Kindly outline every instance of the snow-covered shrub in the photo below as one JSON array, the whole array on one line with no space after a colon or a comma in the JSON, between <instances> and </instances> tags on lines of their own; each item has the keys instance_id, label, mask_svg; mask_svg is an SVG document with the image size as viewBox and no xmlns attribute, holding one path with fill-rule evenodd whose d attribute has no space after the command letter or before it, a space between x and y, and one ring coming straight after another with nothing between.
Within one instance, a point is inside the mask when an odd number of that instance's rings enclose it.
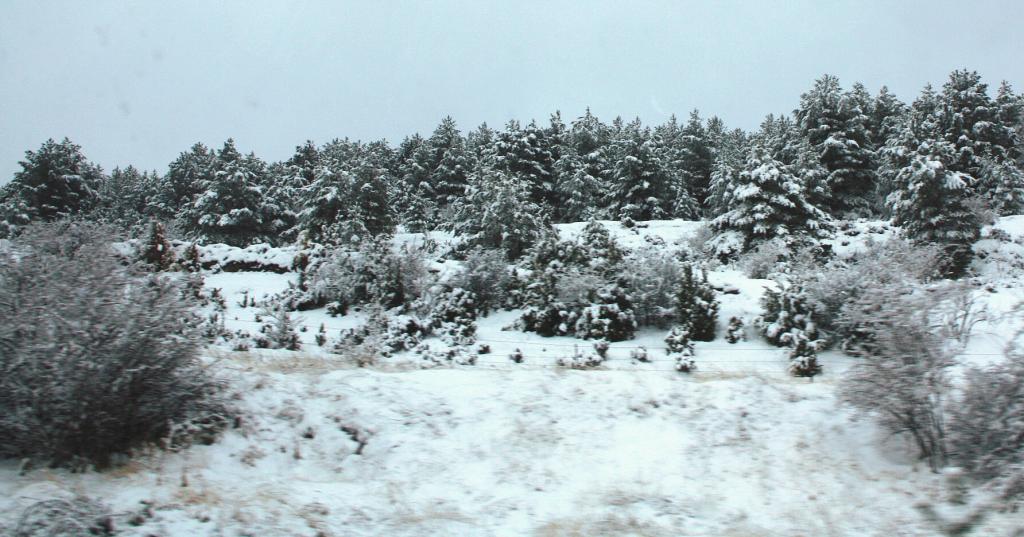
<instances>
[{"instance_id":1,"label":"snow-covered shrub","mask_svg":"<svg viewBox=\"0 0 1024 537\"><path fill-rule=\"evenodd\" d=\"M355 328L343 330L332 347L332 353L356 357L361 366L375 363L378 357L385 357L397 352L412 350L418 346L424 337L431 333L429 323L424 323L412 316L402 315L388 316L378 309L374 309L365 323ZM360 357L371 357L363 364Z\"/></svg>"},{"instance_id":2,"label":"snow-covered shrub","mask_svg":"<svg viewBox=\"0 0 1024 537\"><path fill-rule=\"evenodd\" d=\"M967 374L962 396L952 407L949 427L951 460L958 466L966 470L971 476L984 480L1000 477L1015 466L1024 465L1024 357L1010 355L1006 362L987 368L973 368Z\"/></svg>"},{"instance_id":3,"label":"snow-covered shrub","mask_svg":"<svg viewBox=\"0 0 1024 537\"><path fill-rule=\"evenodd\" d=\"M678 256L664 248L648 247L632 253L625 261L622 272L631 300L638 325L643 326L665 327L671 324L675 316L675 296L681 275L681 269Z\"/></svg>"},{"instance_id":4,"label":"snow-covered shrub","mask_svg":"<svg viewBox=\"0 0 1024 537\"><path fill-rule=\"evenodd\" d=\"M452 287L461 288L472 293L476 298L476 305L480 315L485 316L491 312L504 306L506 299L504 292L509 286L510 274L508 265L501 250L487 249L477 247L468 252L461 271L449 282Z\"/></svg>"},{"instance_id":5,"label":"snow-covered shrub","mask_svg":"<svg viewBox=\"0 0 1024 537\"><path fill-rule=\"evenodd\" d=\"M415 353L420 357L420 368L448 367L458 365L476 365L478 358L476 353L467 351L464 347L458 347L441 350L434 350L424 343L414 349Z\"/></svg>"},{"instance_id":6,"label":"snow-covered shrub","mask_svg":"<svg viewBox=\"0 0 1024 537\"><path fill-rule=\"evenodd\" d=\"M801 377L814 377L822 372L822 368L817 359L817 352L819 344L818 340L812 340L803 332L798 329L795 329L782 335L782 342L790 346L789 358L790 362L788 368L789 372L794 376Z\"/></svg>"},{"instance_id":7,"label":"snow-covered shrub","mask_svg":"<svg viewBox=\"0 0 1024 537\"><path fill-rule=\"evenodd\" d=\"M680 278L677 284L675 292L676 323L688 330L692 339L698 341L713 341L715 337L719 304L715 296L715 289L708 283L706 271L701 271L699 279L695 274L695 270L691 264L685 264L682 269Z\"/></svg>"},{"instance_id":8,"label":"snow-covered shrub","mask_svg":"<svg viewBox=\"0 0 1024 537\"><path fill-rule=\"evenodd\" d=\"M935 471L947 462L946 419L945 414L950 391L949 368L955 364L954 357L963 349L958 342L952 341L942 333L942 303L946 298L921 287L893 285L868 291L858 302L863 306L856 310L858 317L853 319L866 333L865 340L871 343L858 346L855 351L859 358L843 380L841 391L844 400L863 411L875 414L883 426L894 433L908 432L917 445L922 459L927 459L931 468Z\"/></svg>"},{"instance_id":9,"label":"snow-covered shrub","mask_svg":"<svg viewBox=\"0 0 1024 537\"><path fill-rule=\"evenodd\" d=\"M104 467L112 458L141 444L165 439L177 424L191 421L205 423L213 430L225 425L224 408L216 399L217 387L198 361L197 351L202 341L198 317L173 280L160 275L134 276L111 254L108 237L91 226L56 224L27 229L10 254L0 254L0 381L0 456L41 458L57 464L88 461Z\"/></svg>"},{"instance_id":10,"label":"snow-covered shrub","mask_svg":"<svg viewBox=\"0 0 1024 537\"><path fill-rule=\"evenodd\" d=\"M262 348L284 349L294 351L301 350L299 335L296 331L296 323L288 311L280 307L274 308L267 307L263 311L264 323L260 331L263 336L263 340L257 340L257 345ZM266 340L265 345L259 343Z\"/></svg>"},{"instance_id":11,"label":"snow-covered shrub","mask_svg":"<svg viewBox=\"0 0 1024 537\"><path fill-rule=\"evenodd\" d=\"M784 346L796 340L797 336L792 336L788 334L799 334L799 337L814 341L819 339L818 331L813 319L813 312L806 293L803 288L794 283L778 289L767 288L761 300L762 314L758 320L758 324L762 334L769 342L778 346Z\"/></svg>"},{"instance_id":12,"label":"snow-covered shrub","mask_svg":"<svg viewBox=\"0 0 1024 537\"><path fill-rule=\"evenodd\" d=\"M648 352L646 348L642 346L637 348L630 351L630 359L636 362L646 363L650 362L650 358Z\"/></svg>"},{"instance_id":13,"label":"snow-covered shrub","mask_svg":"<svg viewBox=\"0 0 1024 537\"><path fill-rule=\"evenodd\" d=\"M574 330L576 337L584 339L602 339L612 342L633 339L637 326L628 297L620 286L612 286L600 290L597 297L600 303L584 307L575 323Z\"/></svg>"},{"instance_id":14,"label":"snow-covered shrub","mask_svg":"<svg viewBox=\"0 0 1024 537\"><path fill-rule=\"evenodd\" d=\"M569 357L565 357L559 358L556 362L558 366L573 369L592 369L601 366L606 359L598 355L592 354L588 355L584 355L579 348L574 346L573 354Z\"/></svg>"},{"instance_id":15,"label":"snow-covered shrub","mask_svg":"<svg viewBox=\"0 0 1024 537\"><path fill-rule=\"evenodd\" d=\"M726 341L731 344L734 344L741 340L746 340L745 327L743 321L741 318L733 316L729 320L726 335Z\"/></svg>"},{"instance_id":16,"label":"snow-covered shrub","mask_svg":"<svg viewBox=\"0 0 1024 537\"><path fill-rule=\"evenodd\" d=\"M333 303L337 304L336 311L343 314L352 306L365 305L380 305L387 309L405 308L421 296L430 283L430 277L425 267L422 251L409 247L394 251L388 236L361 241L356 249L340 249L322 259L311 260L300 280L303 285L295 286L275 297L275 301L289 309L310 309Z\"/></svg>"},{"instance_id":17,"label":"snow-covered shrub","mask_svg":"<svg viewBox=\"0 0 1024 537\"><path fill-rule=\"evenodd\" d=\"M666 347L667 352L671 354L676 353L693 352L693 345L691 342L691 337L687 328L679 326L674 326L669 332L665 339Z\"/></svg>"},{"instance_id":18,"label":"snow-covered shrub","mask_svg":"<svg viewBox=\"0 0 1024 537\"><path fill-rule=\"evenodd\" d=\"M596 353L603 359L607 359L607 354L611 344L606 340L600 339L592 343Z\"/></svg>"},{"instance_id":19,"label":"snow-covered shrub","mask_svg":"<svg viewBox=\"0 0 1024 537\"><path fill-rule=\"evenodd\" d=\"M165 229L163 224L154 220L151 224L150 231L140 254L141 261L153 270L158 271L168 270L175 261L175 256L170 243L167 239Z\"/></svg>"},{"instance_id":20,"label":"snow-covered shrub","mask_svg":"<svg viewBox=\"0 0 1024 537\"><path fill-rule=\"evenodd\" d=\"M787 258L788 248L783 239L774 239L758 245L740 257L737 264L749 278L758 279L768 279L779 264Z\"/></svg>"},{"instance_id":21,"label":"snow-covered shrub","mask_svg":"<svg viewBox=\"0 0 1024 537\"><path fill-rule=\"evenodd\" d=\"M524 362L524 356L522 352L518 347L509 356L510 360L515 363L520 364Z\"/></svg>"},{"instance_id":22,"label":"snow-covered shrub","mask_svg":"<svg viewBox=\"0 0 1024 537\"><path fill-rule=\"evenodd\" d=\"M72 537L95 536L111 536L116 534L113 515L108 507L97 501L84 496L77 496L70 499L56 499L39 501L27 507L20 515L16 525L10 533L11 537Z\"/></svg>"},{"instance_id":23,"label":"snow-covered shrub","mask_svg":"<svg viewBox=\"0 0 1024 537\"><path fill-rule=\"evenodd\" d=\"M435 298L429 318L429 322L433 330L437 334L448 344L461 346L473 343L475 339L477 313L476 298L473 293L461 288L453 288L445 291Z\"/></svg>"},{"instance_id":24,"label":"snow-covered shrub","mask_svg":"<svg viewBox=\"0 0 1024 537\"><path fill-rule=\"evenodd\" d=\"M326 344L327 340L326 329L324 323L321 324L315 337L315 341L318 346L322 347Z\"/></svg>"},{"instance_id":25,"label":"snow-covered shrub","mask_svg":"<svg viewBox=\"0 0 1024 537\"><path fill-rule=\"evenodd\" d=\"M677 371L685 373L689 373L695 371L697 368L693 355L689 353L684 352L673 355L675 362L674 366Z\"/></svg>"}]
</instances>

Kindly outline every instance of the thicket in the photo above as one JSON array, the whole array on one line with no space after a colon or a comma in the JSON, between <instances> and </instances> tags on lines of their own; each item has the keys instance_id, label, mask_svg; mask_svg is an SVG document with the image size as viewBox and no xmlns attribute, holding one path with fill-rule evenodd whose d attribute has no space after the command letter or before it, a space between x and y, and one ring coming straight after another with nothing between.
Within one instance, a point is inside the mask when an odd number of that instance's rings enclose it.
<instances>
[{"instance_id":1,"label":"thicket","mask_svg":"<svg viewBox=\"0 0 1024 537\"><path fill-rule=\"evenodd\" d=\"M110 234L97 226L68 223L30 226L0 258L0 456L25 457L56 464L94 464L101 467L145 442L178 445L192 441L211 442L228 420L225 407L218 398L218 385L199 364L197 352L202 339L188 294L168 276L135 274L110 251Z\"/></svg>"}]
</instances>

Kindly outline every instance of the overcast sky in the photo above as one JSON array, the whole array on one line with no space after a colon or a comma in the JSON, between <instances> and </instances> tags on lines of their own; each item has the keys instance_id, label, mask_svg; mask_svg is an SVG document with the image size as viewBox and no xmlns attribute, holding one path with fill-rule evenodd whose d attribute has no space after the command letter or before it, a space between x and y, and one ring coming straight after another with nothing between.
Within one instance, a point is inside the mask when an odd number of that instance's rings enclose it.
<instances>
[{"instance_id":1,"label":"overcast sky","mask_svg":"<svg viewBox=\"0 0 1024 537\"><path fill-rule=\"evenodd\" d=\"M892 1L602 2L587 1L345 2L169 1L161 2L4 0L0 5L0 183L8 179L27 149L36 149L47 138L71 137L90 159L108 169L129 164L164 172L168 163L197 140L217 147L228 137L267 160L285 159L306 138L322 143L336 137L397 141L414 132L429 134L444 115L452 115L464 132L485 121L496 128L511 118L545 120L557 108L568 122L589 106L602 119L639 116L647 123L661 122L673 112L683 118L693 108L722 117L729 126L754 129L766 113L790 112L813 80L825 72L838 75L845 87L862 80L873 93L884 83L904 100L911 100L928 81L940 87L950 70L966 67L979 71L994 89L1003 78L1024 90L1024 1Z\"/></svg>"}]
</instances>

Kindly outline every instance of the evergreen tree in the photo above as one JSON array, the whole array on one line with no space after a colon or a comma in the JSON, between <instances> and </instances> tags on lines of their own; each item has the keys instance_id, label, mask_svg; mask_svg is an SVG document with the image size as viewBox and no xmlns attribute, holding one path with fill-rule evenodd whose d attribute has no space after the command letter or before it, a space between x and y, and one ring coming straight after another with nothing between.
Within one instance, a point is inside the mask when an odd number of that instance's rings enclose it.
<instances>
[{"instance_id":1,"label":"evergreen tree","mask_svg":"<svg viewBox=\"0 0 1024 537\"><path fill-rule=\"evenodd\" d=\"M966 204L970 195L969 176L952 170L949 162L957 162L958 153L951 144L939 141L932 144L922 144L908 166L902 169L897 177L900 188L892 193L889 198L896 225L901 225L908 237L918 241L942 245L946 255L945 264L941 269L945 275L954 277L963 273L972 255L971 246L979 237L981 224Z\"/></svg>"},{"instance_id":2,"label":"evergreen tree","mask_svg":"<svg viewBox=\"0 0 1024 537\"><path fill-rule=\"evenodd\" d=\"M686 263L683 268L676 292L676 323L685 330L694 341L713 341L715 337L719 304L715 297L714 290L707 281L706 271L702 271L698 277L692 265Z\"/></svg>"},{"instance_id":3,"label":"evergreen tree","mask_svg":"<svg viewBox=\"0 0 1024 537\"><path fill-rule=\"evenodd\" d=\"M837 77L826 75L816 81L813 89L802 95L800 106L796 113L799 124L828 174L826 183L830 197L829 208L832 214L840 215L852 213L862 215L869 212L870 204L869 196L873 192L875 175L872 155L869 149L868 118L860 103L867 101L862 92L843 94Z\"/></svg>"},{"instance_id":4,"label":"evergreen tree","mask_svg":"<svg viewBox=\"0 0 1024 537\"><path fill-rule=\"evenodd\" d=\"M401 200L403 209L402 220L407 231L415 232L428 231L436 226L439 222L437 195L432 182L431 144L417 135L405 140L399 150L400 163L398 168L400 189L396 197Z\"/></svg>"},{"instance_id":5,"label":"evergreen tree","mask_svg":"<svg viewBox=\"0 0 1024 537\"><path fill-rule=\"evenodd\" d=\"M738 174L728 202L730 210L713 220L711 226L718 231L738 231L744 236L746 248L773 238L793 239L806 235L818 235L830 226L827 215L808 201L805 187L802 181L787 171L785 166L769 156L763 147L756 145L752 148L743 170Z\"/></svg>"},{"instance_id":6,"label":"evergreen tree","mask_svg":"<svg viewBox=\"0 0 1024 537\"><path fill-rule=\"evenodd\" d=\"M453 119L449 116L444 118L427 142L431 153L429 165L431 170L429 178L429 182L436 197L435 202L441 207L445 207L465 194L469 164L466 153L464 141L459 132Z\"/></svg>"},{"instance_id":7,"label":"evergreen tree","mask_svg":"<svg viewBox=\"0 0 1024 537\"><path fill-rule=\"evenodd\" d=\"M394 227L391 205L388 200L386 171L369 163L362 163L355 172L355 222L373 236L393 233Z\"/></svg>"},{"instance_id":8,"label":"evergreen tree","mask_svg":"<svg viewBox=\"0 0 1024 537\"><path fill-rule=\"evenodd\" d=\"M957 70L950 74L949 80L944 84L938 111L938 128L943 138L954 150L954 160L948 163L950 170L968 175L968 185L973 187L973 180L980 176L984 158L988 157L997 161L1014 157L1015 148L1013 142L1015 137L1012 126L1004 125L1000 118L1000 109L987 93L987 86L976 71Z\"/></svg>"},{"instance_id":9,"label":"evergreen tree","mask_svg":"<svg viewBox=\"0 0 1024 537\"><path fill-rule=\"evenodd\" d=\"M0 202L10 216L11 230L19 223L23 225L31 221L50 221L80 214L93 208L98 197L97 191L102 180L102 172L100 168L88 162L78 146L66 138L60 142L50 139L43 143L38 151L26 151L25 159L19 163L22 169L14 174L13 180L0 190Z\"/></svg>"},{"instance_id":10,"label":"evergreen tree","mask_svg":"<svg viewBox=\"0 0 1024 537\"><path fill-rule=\"evenodd\" d=\"M506 126L506 130L500 134L494 144L494 154L498 165L528 186L531 200L536 206L547 213L554 204L554 163L551 152L544 130L532 122L525 128L521 128L517 121L510 121Z\"/></svg>"},{"instance_id":11,"label":"evergreen tree","mask_svg":"<svg viewBox=\"0 0 1024 537\"><path fill-rule=\"evenodd\" d=\"M1008 159L997 161L987 158L982 160L982 165L978 182L978 190L988 202L991 209L1001 216L1024 214L1024 173L1016 163Z\"/></svg>"},{"instance_id":12,"label":"evergreen tree","mask_svg":"<svg viewBox=\"0 0 1024 537\"><path fill-rule=\"evenodd\" d=\"M679 142L683 150L682 167L682 181L686 186L689 197L701 208L705 205L709 192L714 163L714 152L708 137L708 132L705 128L697 110L693 110L686 125L682 130Z\"/></svg>"},{"instance_id":13,"label":"evergreen tree","mask_svg":"<svg viewBox=\"0 0 1024 537\"><path fill-rule=\"evenodd\" d=\"M178 158L169 164L168 171L160 182L153 197L150 201L150 207L149 212L160 218L170 219L179 216L201 191L203 182L209 180L212 173L216 154L201 143L196 143L186 152L181 153Z\"/></svg>"},{"instance_id":14,"label":"evergreen tree","mask_svg":"<svg viewBox=\"0 0 1024 537\"><path fill-rule=\"evenodd\" d=\"M615 142L618 158L612 170L610 195L617 210L617 217L621 219L644 220L659 219L669 217L671 209L677 208L681 212L677 216L684 218L696 217L696 204L682 193L678 193L682 198L676 200L676 207L672 206L672 193L669 186L675 182L659 159L656 143L650 139L652 135L648 129L640 130L638 122L627 127Z\"/></svg>"},{"instance_id":15,"label":"evergreen tree","mask_svg":"<svg viewBox=\"0 0 1024 537\"><path fill-rule=\"evenodd\" d=\"M110 175L102 178L98 188L98 206L96 210L96 219L111 224L123 229L129 229L144 222L147 216L149 200L154 196L158 181L155 173L141 173L131 165L123 169L115 168Z\"/></svg>"},{"instance_id":16,"label":"evergreen tree","mask_svg":"<svg viewBox=\"0 0 1024 537\"><path fill-rule=\"evenodd\" d=\"M175 262L175 257L170 243L166 237L166 232L163 224L155 220L152 220L149 234L142 252L142 261L155 271L163 271L168 269Z\"/></svg>"},{"instance_id":17,"label":"evergreen tree","mask_svg":"<svg viewBox=\"0 0 1024 537\"><path fill-rule=\"evenodd\" d=\"M221 150L217 152L212 175L201 182L201 193L187 210L186 227L192 236L213 242L221 242L236 246L245 246L267 239L271 231L269 214L263 198L264 164L252 154L244 158L236 148L232 139L228 139Z\"/></svg>"},{"instance_id":18,"label":"evergreen tree","mask_svg":"<svg viewBox=\"0 0 1024 537\"><path fill-rule=\"evenodd\" d=\"M505 251L507 258L511 260L519 258L542 234L548 225L543 212L531 199L529 187L524 180L491 162L484 162L477 166L470 178L470 182L466 197L458 204L452 227L454 231L468 237L471 243L488 248L499 248Z\"/></svg>"}]
</instances>

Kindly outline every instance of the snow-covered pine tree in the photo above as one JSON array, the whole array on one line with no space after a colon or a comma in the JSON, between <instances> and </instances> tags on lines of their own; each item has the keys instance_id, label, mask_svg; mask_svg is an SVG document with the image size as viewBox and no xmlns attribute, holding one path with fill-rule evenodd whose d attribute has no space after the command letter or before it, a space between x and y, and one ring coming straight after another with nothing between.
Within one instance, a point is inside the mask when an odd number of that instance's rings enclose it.
<instances>
[{"instance_id":1,"label":"snow-covered pine tree","mask_svg":"<svg viewBox=\"0 0 1024 537\"><path fill-rule=\"evenodd\" d=\"M697 274L693 266L687 262L683 267L676 291L676 323L688 331L689 337L697 341L713 341L715 337L719 304L715 296L715 291L708 282L706 270Z\"/></svg>"},{"instance_id":2,"label":"snow-covered pine tree","mask_svg":"<svg viewBox=\"0 0 1024 537\"><path fill-rule=\"evenodd\" d=\"M938 118L938 128L943 138L953 149L954 159L946 164L950 170L968 175L968 186L973 187L973 180L980 176L983 158L988 156L997 161L1012 157L1015 152L1013 126L1003 124L1000 118L1000 109L987 93L987 85L981 82L981 76L975 71L957 70L952 72L939 97Z\"/></svg>"},{"instance_id":3,"label":"snow-covered pine tree","mask_svg":"<svg viewBox=\"0 0 1024 537\"><path fill-rule=\"evenodd\" d=\"M212 173L216 154L201 143L196 143L186 152L182 152L174 161L169 164L167 172L158 184L155 194L149 201L149 212L159 218L168 219L179 217L201 191L203 181L207 181Z\"/></svg>"},{"instance_id":4,"label":"snow-covered pine tree","mask_svg":"<svg viewBox=\"0 0 1024 537\"><path fill-rule=\"evenodd\" d=\"M650 129L641 129L638 119L626 126L614 143L617 158L612 169L610 196L610 205L616 208L616 217L620 219L645 220L659 219L668 217L672 208L672 193L669 188L675 182L659 159L657 145L652 139ZM692 199L683 198L689 203L678 203L681 212L680 217L687 218L694 216L696 205Z\"/></svg>"},{"instance_id":5,"label":"snow-covered pine tree","mask_svg":"<svg viewBox=\"0 0 1024 537\"><path fill-rule=\"evenodd\" d=\"M431 169L429 180L439 208L443 209L465 194L467 178L470 168L466 152L464 140L458 130L455 121L447 115L427 141L431 154Z\"/></svg>"},{"instance_id":6,"label":"snow-covered pine tree","mask_svg":"<svg viewBox=\"0 0 1024 537\"><path fill-rule=\"evenodd\" d=\"M141 260L155 271L163 271L168 269L175 261L175 257L170 243L167 239L164 225L158 221L154 220L151 222L149 235L143 247Z\"/></svg>"},{"instance_id":7,"label":"snow-covered pine tree","mask_svg":"<svg viewBox=\"0 0 1024 537\"><path fill-rule=\"evenodd\" d=\"M791 239L819 235L830 227L828 216L808 201L806 189L802 181L790 173L783 164L769 156L763 147L756 145L751 149L744 168L737 176L728 203L730 210L711 221L712 227L719 232L736 231L743 235L746 249L773 238Z\"/></svg>"},{"instance_id":8,"label":"snow-covered pine tree","mask_svg":"<svg viewBox=\"0 0 1024 537\"><path fill-rule=\"evenodd\" d=\"M708 133L700 116L699 111L695 109L691 112L687 123L682 129L680 138L678 142L682 148L682 173L683 183L687 185L687 191L689 198L695 202L698 207L703 207L709 194L712 173L714 165L714 152Z\"/></svg>"},{"instance_id":9,"label":"snow-covered pine tree","mask_svg":"<svg viewBox=\"0 0 1024 537\"><path fill-rule=\"evenodd\" d=\"M123 169L115 168L110 175L102 178L98 188L98 205L93 216L99 221L111 224L122 229L130 229L144 222L148 211L148 201L153 197L158 181L155 173L141 173L131 165Z\"/></svg>"},{"instance_id":10,"label":"snow-covered pine tree","mask_svg":"<svg viewBox=\"0 0 1024 537\"><path fill-rule=\"evenodd\" d=\"M388 180L385 169L375 166L369 162L359 163L354 172L355 176L354 191L355 202L353 218L355 225L365 230L372 235L390 234L394 232L394 222L391 205L388 199Z\"/></svg>"},{"instance_id":11,"label":"snow-covered pine tree","mask_svg":"<svg viewBox=\"0 0 1024 537\"><path fill-rule=\"evenodd\" d=\"M97 189L102 181L102 169L88 162L78 146L66 138L59 142L49 139L36 151L26 151L24 160L19 163L22 169L14 174L13 178L0 192L0 204L5 205L10 216L10 225L12 229L17 225L37 221L47 222L92 210L98 197Z\"/></svg>"},{"instance_id":12,"label":"snow-covered pine tree","mask_svg":"<svg viewBox=\"0 0 1024 537\"><path fill-rule=\"evenodd\" d=\"M471 243L488 248L501 248L509 260L516 260L540 237L548 225L544 212L531 198L529 187L521 178L500 167L492 159L480 163L471 175L467 194L457 205L453 221L450 225L453 231L468 237Z\"/></svg>"},{"instance_id":13,"label":"snow-covered pine tree","mask_svg":"<svg viewBox=\"0 0 1024 537\"><path fill-rule=\"evenodd\" d=\"M952 145L941 141L922 144L908 166L902 169L896 179L899 186L889 197L895 224L903 227L904 233L913 240L941 245L945 253L945 261L941 271L945 276L955 277L963 274L972 256L971 246L979 237L981 224L966 203L971 194L969 185L970 177L962 173L953 171L948 163L956 162L958 153Z\"/></svg>"},{"instance_id":14,"label":"snow-covered pine tree","mask_svg":"<svg viewBox=\"0 0 1024 537\"><path fill-rule=\"evenodd\" d=\"M868 128L868 117L858 104L866 99L859 93L843 93L837 77L826 75L816 81L813 88L801 96L801 103L796 114L801 129L816 152L828 174L826 182L830 196L829 210L834 215L856 214L864 215L870 212L870 195L874 189L875 172Z\"/></svg>"},{"instance_id":15,"label":"snow-covered pine tree","mask_svg":"<svg viewBox=\"0 0 1024 537\"><path fill-rule=\"evenodd\" d=\"M497 164L528 187L531 201L547 215L555 204L554 193L554 163L549 143L543 130L534 121L522 129L518 122L513 120L508 123L505 130L499 134L493 145L493 154Z\"/></svg>"},{"instance_id":16,"label":"snow-covered pine tree","mask_svg":"<svg viewBox=\"0 0 1024 537\"><path fill-rule=\"evenodd\" d=\"M438 204L438 196L434 189L432 181L433 164L430 144L417 134L404 140L399 148L398 178L398 197L401 201L402 210L401 219L406 230L412 232L428 231L439 225Z\"/></svg>"},{"instance_id":17,"label":"snow-covered pine tree","mask_svg":"<svg viewBox=\"0 0 1024 537\"><path fill-rule=\"evenodd\" d=\"M1009 158L998 162L986 156L982 161L982 165L976 191L987 200L991 209L1001 216L1024 214L1024 172Z\"/></svg>"},{"instance_id":18,"label":"snow-covered pine tree","mask_svg":"<svg viewBox=\"0 0 1024 537\"><path fill-rule=\"evenodd\" d=\"M233 139L228 139L217 155L212 172L201 183L202 192L185 212L185 228L192 236L211 242L220 242L236 246L245 246L266 240L270 232L270 222L263 191L265 165L253 155L243 157L236 148Z\"/></svg>"}]
</instances>

